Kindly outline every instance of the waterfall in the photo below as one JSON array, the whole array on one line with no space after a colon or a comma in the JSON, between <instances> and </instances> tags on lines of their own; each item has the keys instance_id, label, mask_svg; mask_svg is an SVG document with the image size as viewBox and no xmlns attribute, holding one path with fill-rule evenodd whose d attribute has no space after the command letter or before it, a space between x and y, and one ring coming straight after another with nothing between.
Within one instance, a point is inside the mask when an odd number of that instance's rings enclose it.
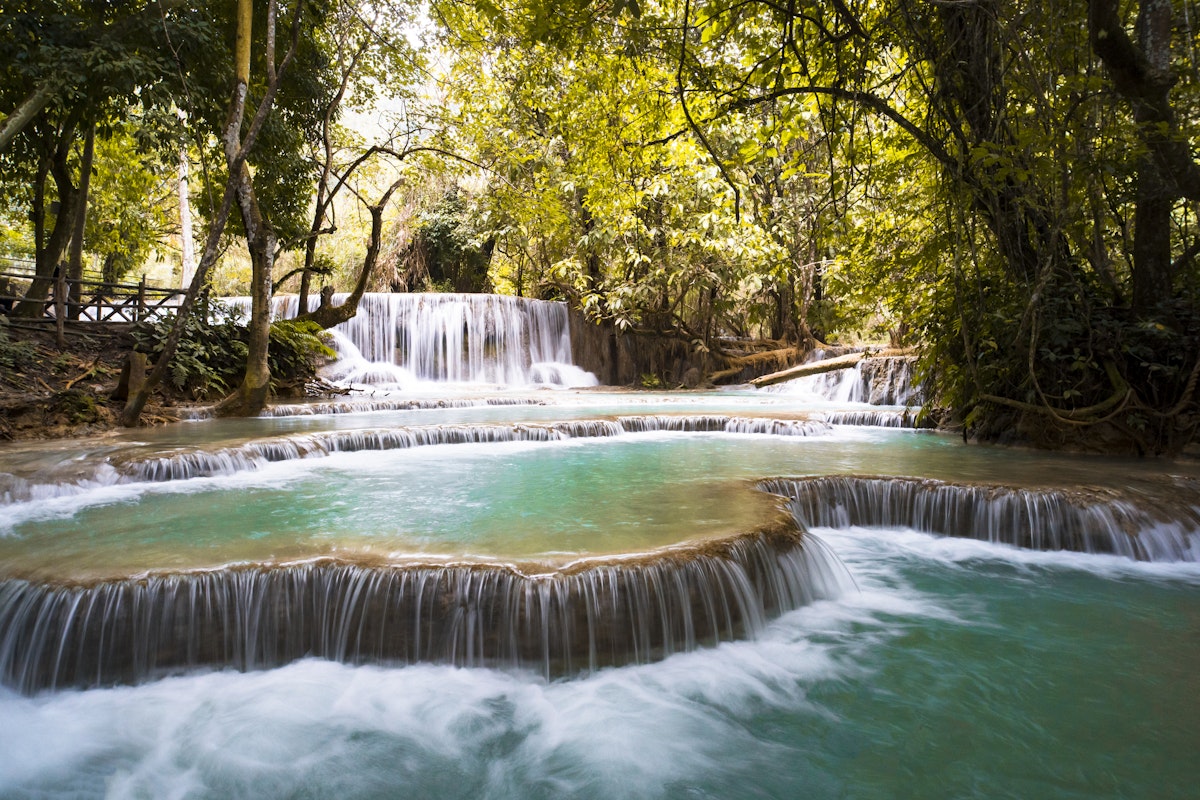
<instances>
[{"instance_id":1,"label":"waterfall","mask_svg":"<svg viewBox=\"0 0 1200 800\"><path fill-rule=\"evenodd\" d=\"M721 641L754 636L768 620L814 600L839 594L846 576L840 563L786 519L771 528L722 540L695 542L635 556L584 559L555 569L484 563L385 565L323 559L299 564L238 566L210 571L153 575L81 585L54 585L11 579L0 583L0 680L21 691L134 683L198 668L264 669L309 656L353 663L397 664L423 662L530 669L551 677L617 665L647 662Z\"/></svg>"},{"instance_id":2,"label":"waterfall","mask_svg":"<svg viewBox=\"0 0 1200 800\"><path fill-rule=\"evenodd\" d=\"M38 482L0 471L0 506L80 494L98 487L132 483L184 480L255 470L274 462L325 457L335 453L394 450L443 445L557 441L598 438L657 432L713 432L801 437L826 435L831 429L827 422L818 421L713 415L650 415L537 423L472 423L410 426L378 429L334 430L263 438L224 446L178 446L162 454L137 450L108 455L101 461L65 464L69 472L58 473L57 480ZM395 408L460 407L460 401L399 401ZM314 413L328 413L339 409L352 410L359 406L336 403L316 406ZM484 401L461 401L462 406L486 404L516 405L523 401L499 399Z\"/></svg>"},{"instance_id":3,"label":"waterfall","mask_svg":"<svg viewBox=\"0 0 1200 800\"><path fill-rule=\"evenodd\" d=\"M332 329L340 360L329 368L330 378L341 382L410 386L418 382L501 385L596 386L596 377L573 365L567 308L563 303L497 295L420 293L407 294L367 293L361 299L356 316ZM298 296L282 295L274 299L274 313L277 318L290 318L298 312ZM348 295L342 294L332 297L335 304L343 303ZM233 304L245 307L245 300L235 300Z\"/></svg>"},{"instance_id":4,"label":"waterfall","mask_svg":"<svg viewBox=\"0 0 1200 800\"><path fill-rule=\"evenodd\" d=\"M830 476L798 479L775 478L759 482L762 490L787 497L798 524L808 527L872 526L909 528L932 534L970 538L1040 550L1061 550L1122 555L1132 559L1154 561L1200 561L1200 507L1157 496L1088 487L1068 489L1029 489L995 485L954 484L930 479L887 477Z\"/></svg>"},{"instance_id":5,"label":"waterfall","mask_svg":"<svg viewBox=\"0 0 1200 800\"><path fill-rule=\"evenodd\" d=\"M931 423L921 421L918 417L917 409L905 408L903 409L877 409L862 411L843 411L827 412L822 415L825 421L832 425L863 426L898 428L932 427Z\"/></svg>"},{"instance_id":6,"label":"waterfall","mask_svg":"<svg viewBox=\"0 0 1200 800\"><path fill-rule=\"evenodd\" d=\"M901 406L920 405L923 401L921 387L914 382L913 371L915 360L914 356L878 356L865 358L853 367L800 378L767 389L774 392L810 394L838 403L866 403L874 405L896 405ZM831 356L824 350L818 349L809 354L806 363L818 362ZM841 424L881 424L880 422L865 422Z\"/></svg>"}]
</instances>

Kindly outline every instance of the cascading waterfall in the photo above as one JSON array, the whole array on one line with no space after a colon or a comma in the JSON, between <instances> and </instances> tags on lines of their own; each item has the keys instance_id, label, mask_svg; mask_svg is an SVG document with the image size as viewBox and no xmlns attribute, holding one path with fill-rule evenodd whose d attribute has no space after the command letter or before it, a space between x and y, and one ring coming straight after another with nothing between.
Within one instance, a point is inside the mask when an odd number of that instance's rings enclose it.
<instances>
[{"instance_id":1,"label":"cascading waterfall","mask_svg":"<svg viewBox=\"0 0 1200 800\"><path fill-rule=\"evenodd\" d=\"M375 398L368 400L350 400L287 404L273 404L262 412L261 416L282 417L309 416L332 414L359 413L369 411L425 410L455 408L472 408L484 406L504 406L537 405L538 401L531 398L493 397L480 399L466 398L407 399L397 398Z\"/></svg>"},{"instance_id":2,"label":"cascading waterfall","mask_svg":"<svg viewBox=\"0 0 1200 800\"><path fill-rule=\"evenodd\" d=\"M1142 497L1133 493L1087 487L1068 489L1028 489L997 485L954 484L930 479L891 477L826 476L811 478L774 478L758 483L764 491L787 497L798 524L807 527L902 527L939 535L971 538L1032 549L1114 554L1145 561L1200 561L1200 507L1160 497Z\"/></svg>"},{"instance_id":3,"label":"cascading waterfall","mask_svg":"<svg viewBox=\"0 0 1200 800\"><path fill-rule=\"evenodd\" d=\"M775 392L811 394L837 403L865 403L873 405L909 406L920 405L923 401L920 386L915 383L913 375L914 356L899 355L868 357L852 367L801 378L769 388ZM879 417L853 423L847 422L840 424L882 424L889 427L910 427L902 424L896 424ZM830 356L825 350L814 350L805 363L819 362Z\"/></svg>"},{"instance_id":4,"label":"cascading waterfall","mask_svg":"<svg viewBox=\"0 0 1200 800\"><path fill-rule=\"evenodd\" d=\"M721 432L793 436L812 436L827 433L829 429L824 423L788 420L756 419L713 415L691 416L664 416L564 421L552 423L432 425L378 430L334 431L261 440L215 450L203 449L156 457L135 457L125 461L114 459L112 464L120 475L134 481L169 481L230 474L274 462L326 456L335 453L407 449L425 446L511 442L543 442L611 437L632 433L660 432Z\"/></svg>"},{"instance_id":5,"label":"cascading waterfall","mask_svg":"<svg viewBox=\"0 0 1200 800\"><path fill-rule=\"evenodd\" d=\"M0 473L0 505L74 495L98 487L126 483L174 481L233 474L284 461L319 458L338 453L395 450L444 445L514 442L543 442L599 438L651 432L718 432L798 437L827 435L831 428L823 421L760 418L720 415L650 415L600 419L568 420L548 423L486 424L452 424L398 427L375 430L336 430L265 438L232 445L173 449L167 454L147 454L136 451L111 456L91 466L88 472L77 474L86 467L72 465L72 479L61 476L54 483L39 483L7 473ZM459 407L454 401L398 401L397 409ZM477 404L471 401L463 401L462 407Z\"/></svg>"},{"instance_id":6,"label":"cascading waterfall","mask_svg":"<svg viewBox=\"0 0 1200 800\"><path fill-rule=\"evenodd\" d=\"M55 585L12 579L0 583L0 678L20 691L135 683L200 667L269 668L311 656L352 663L440 663L533 669L547 676L568 675L605 666L647 662L725 640L754 636L769 619L814 600L838 595L845 579L844 567L786 519L755 533L673 547L647 554L580 560L558 568L481 563L387 565L325 559L299 564L242 566L208 571L154 575L82 585Z\"/></svg>"},{"instance_id":7,"label":"cascading waterfall","mask_svg":"<svg viewBox=\"0 0 1200 800\"><path fill-rule=\"evenodd\" d=\"M418 382L520 386L530 385L593 386L597 378L573 365L567 309L564 303L497 295L420 293L408 294L368 293L361 298L356 316L332 329L341 359L329 368L330 378L348 383L407 385ZM275 317L293 317L298 311L298 298L292 294L274 298ZM333 296L334 304L343 303L347 294Z\"/></svg>"},{"instance_id":8,"label":"cascading waterfall","mask_svg":"<svg viewBox=\"0 0 1200 800\"><path fill-rule=\"evenodd\" d=\"M860 363L857 368L862 376L865 402L874 405L915 405L922 403L920 388L914 384L913 376L914 356L888 356L868 359Z\"/></svg>"},{"instance_id":9,"label":"cascading waterfall","mask_svg":"<svg viewBox=\"0 0 1200 800\"><path fill-rule=\"evenodd\" d=\"M876 409L861 411L840 411L826 412L821 415L826 423L833 425L866 426L893 428L905 428L932 427L932 423L927 422L923 423L919 416L919 409L906 408L904 409Z\"/></svg>"}]
</instances>

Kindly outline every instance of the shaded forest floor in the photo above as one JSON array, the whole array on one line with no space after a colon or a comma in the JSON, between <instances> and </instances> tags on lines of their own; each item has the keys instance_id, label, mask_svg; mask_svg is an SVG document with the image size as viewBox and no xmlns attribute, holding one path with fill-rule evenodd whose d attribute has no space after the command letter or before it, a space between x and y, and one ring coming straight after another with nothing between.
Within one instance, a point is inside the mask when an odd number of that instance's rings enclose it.
<instances>
[{"instance_id":1,"label":"shaded forest floor","mask_svg":"<svg viewBox=\"0 0 1200 800\"><path fill-rule=\"evenodd\" d=\"M53 330L16 329L0 323L0 441L89 436L118 427L123 401L111 399L134 340L126 333L67 333L64 348L57 347ZM144 424L159 424L177 419L161 397L156 397L143 416Z\"/></svg>"}]
</instances>

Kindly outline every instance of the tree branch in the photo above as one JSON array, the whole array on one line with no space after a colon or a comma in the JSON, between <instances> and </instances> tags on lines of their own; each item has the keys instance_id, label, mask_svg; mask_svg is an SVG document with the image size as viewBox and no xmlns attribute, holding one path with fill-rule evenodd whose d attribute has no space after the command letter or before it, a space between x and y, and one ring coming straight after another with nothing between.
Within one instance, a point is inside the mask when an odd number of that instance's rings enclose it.
<instances>
[{"instance_id":1,"label":"tree branch","mask_svg":"<svg viewBox=\"0 0 1200 800\"><path fill-rule=\"evenodd\" d=\"M787 96L812 94L828 96L857 103L876 113L896 123L941 163L949 168L956 168L961 165L945 148L941 142L923 130L880 97L869 92L835 87L811 86L779 88L765 94L738 100L724 106L722 113L746 109Z\"/></svg>"},{"instance_id":2,"label":"tree branch","mask_svg":"<svg viewBox=\"0 0 1200 800\"><path fill-rule=\"evenodd\" d=\"M47 103L52 93L52 86L47 82L39 86L10 114L5 118L0 129L0 153L4 150L9 144L37 115Z\"/></svg>"},{"instance_id":3,"label":"tree branch","mask_svg":"<svg viewBox=\"0 0 1200 800\"><path fill-rule=\"evenodd\" d=\"M690 128L700 141L718 168L723 178L734 194L734 205L735 223L740 223L740 191L725 167L722 161L715 152L704 133L696 124L687 105L683 76L686 57L686 42L689 30L690 0L685 0L682 29L680 40L680 50L678 67L676 75L677 90L680 104Z\"/></svg>"},{"instance_id":4,"label":"tree branch","mask_svg":"<svg viewBox=\"0 0 1200 800\"><path fill-rule=\"evenodd\" d=\"M1122 23L1117 0L1089 0L1089 36L1094 50L1106 67L1119 94L1132 103L1135 119L1141 127L1145 141L1158 164L1165 181L1173 185L1178 195L1193 200L1200 200L1200 166L1192 157L1188 140L1179 129L1177 116L1168 96L1177 79L1170 70L1157 67L1133 41Z\"/></svg>"}]
</instances>

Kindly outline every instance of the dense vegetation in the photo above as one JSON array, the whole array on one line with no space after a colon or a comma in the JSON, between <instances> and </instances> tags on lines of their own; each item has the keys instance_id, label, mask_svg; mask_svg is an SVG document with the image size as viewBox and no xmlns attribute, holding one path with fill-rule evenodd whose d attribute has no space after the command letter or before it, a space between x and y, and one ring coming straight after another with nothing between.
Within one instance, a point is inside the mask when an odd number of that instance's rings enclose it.
<instances>
[{"instance_id":1,"label":"dense vegetation","mask_svg":"<svg viewBox=\"0 0 1200 800\"><path fill-rule=\"evenodd\" d=\"M241 378L246 364L248 331L238 311L213 301L205 314L190 315L184 322L184 334L171 361L168 383L173 393L192 401L220 399L229 393ZM318 368L336 355L327 341L328 336L318 324L310 320L278 320L271 323L269 363L273 390L282 394L293 393L315 378ZM176 321L173 315L159 320L137 324L132 331L136 349L154 361L160 357Z\"/></svg>"},{"instance_id":2,"label":"dense vegetation","mask_svg":"<svg viewBox=\"0 0 1200 800\"><path fill-rule=\"evenodd\" d=\"M177 180L181 160L199 174L191 195L206 224L197 291L223 252L248 253L247 292L255 296L246 374L234 410L252 410L263 402L270 370L265 303L281 287L308 293L314 280L355 288L484 290L565 299L615 336L674 342L712 373L730 372L747 348L800 351L820 341L884 338L918 347L933 397L980 437L1146 453L1175 453L1195 437L1200 420L1200 170L1192 138L1200 108L1193 8L1160 0L1052 0L1032 5L983 0L648 0L434 0L423 22L400 2L99 4L17 1L0 13L0 221L8 226L1 247L28 248L45 278L76 240L115 276L165 236L176 206L148 203ZM323 326L337 321L328 307L313 317ZM45 279L29 286L31 298L45 297Z\"/></svg>"}]
</instances>

